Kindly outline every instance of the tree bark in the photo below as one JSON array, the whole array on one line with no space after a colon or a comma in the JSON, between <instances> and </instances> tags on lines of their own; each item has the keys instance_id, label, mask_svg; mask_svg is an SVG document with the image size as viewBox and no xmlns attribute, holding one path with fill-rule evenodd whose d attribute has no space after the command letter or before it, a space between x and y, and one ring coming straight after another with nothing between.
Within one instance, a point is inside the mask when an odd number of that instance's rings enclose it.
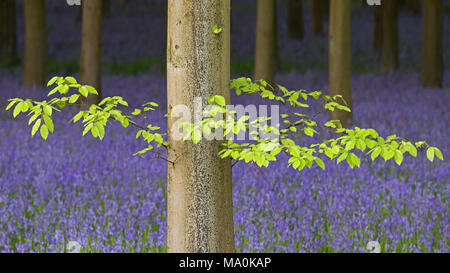
<instances>
[{"instance_id":1,"label":"tree bark","mask_svg":"<svg viewBox=\"0 0 450 273\"><path fill-rule=\"evenodd\" d=\"M444 68L443 59L443 0L428 0L424 1L423 18L423 31L422 54L421 82L423 87L436 87L441 88L443 83L443 72Z\"/></svg>"},{"instance_id":2,"label":"tree bark","mask_svg":"<svg viewBox=\"0 0 450 273\"><path fill-rule=\"evenodd\" d=\"M385 73L392 73L396 71L398 67L398 0L392 0L386 1L386 0L382 2L383 24L383 33L382 60L381 71Z\"/></svg>"},{"instance_id":3,"label":"tree bark","mask_svg":"<svg viewBox=\"0 0 450 273\"><path fill-rule=\"evenodd\" d=\"M24 0L25 26L25 44L24 69L23 86L40 86L44 85L47 77L48 69L48 56L45 11L45 0Z\"/></svg>"},{"instance_id":4,"label":"tree bark","mask_svg":"<svg viewBox=\"0 0 450 273\"><path fill-rule=\"evenodd\" d=\"M292 39L296 39L298 40L303 39L304 34L303 11L303 5L302 0L288 0L287 9L287 21L288 37Z\"/></svg>"},{"instance_id":5,"label":"tree bark","mask_svg":"<svg viewBox=\"0 0 450 273\"><path fill-rule=\"evenodd\" d=\"M275 0L258 0L257 7L256 45L255 56L255 63L254 80L264 80L271 84L274 84L274 77L278 64L277 40L276 19L276 5Z\"/></svg>"},{"instance_id":6,"label":"tree bark","mask_svg":"<svg viewBox=\"0 0 450 273\"><path fill-rule=\"evenodd\" d=\"M351 10L351 0L331 0L330 16L329 47L329 74L330 94L331 96L342 95L349 108L352 108L351 85L351 57L350 42L351 38L350 34ZM352 113L344 111L336 110L330 113L330 120L340 120L343 126L346 127L352 123Z\"/></svg>"},{"instance_id":7,"label":"tree bark","mask_svg":"<svg viewBox=\"0 0 450 273\"><path fill-rule=\"evenodd\" d=\"M190 141L184 142L174 137L174 130L178 132L177 118L172 114L168 120L168 162L168 195L167 242L168 252L235 252L232 198L231 163L230 159L222 159L217 155L221 148L222 140L208 140L204 138L196 145ZM221 95L230 103L230 0L168 0L168 35L167 58L168 112L172 113L177 106L186 105L190 111L194 111L194 98L200 98L204 106L209 96ZM214 35L213 28L214 24L223 29L221 33Z\"/></svg>"},{"instance_id":8,"label":"tree bark","mask_svg":"<svg viewBox=\"0 0 450 273\"><path fill-rule=\"evenodd\" d=\"M102 10L102 0L91 0L87 1L83 1L82 10L82 43L81 50L80 73L80 83L90 85L97 89L99 96L95 95L89 95L87 100L83 101L89 106L98 103L101 97L101 32Z\"/></svg>"},{"instance_id":9,"label":"tree bark","mask_svg":"<svg viewBox=\"0 0 450 273\"><path fill-rule=\"evenodd\" d=\"M0 0L0 63L7 65L13 65L18 62L17 47L16 19L16 13L15 0Z\"/></svg>"},{"instance_id":10,"label":"tree bark","mask_svg":"<svg viewBox=\"0 0 450 273\"><path fill-rule=\"evenodd\" d=\"M382 46L383 42L383 16L382 9L379 5L372 8L374 8L374 31L373 46L376 51L381 51Z\"/></svg>"}]
</instances>

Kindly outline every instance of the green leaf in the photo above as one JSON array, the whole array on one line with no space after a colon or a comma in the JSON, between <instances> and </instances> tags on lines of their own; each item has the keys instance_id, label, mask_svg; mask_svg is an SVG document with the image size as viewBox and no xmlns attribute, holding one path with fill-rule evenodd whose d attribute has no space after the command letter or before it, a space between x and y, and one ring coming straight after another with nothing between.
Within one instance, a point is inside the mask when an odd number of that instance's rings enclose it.
<instances>
[{"instance_id":1,"label":"green leaf","mask_svg":"<svg viewBox=\"0 0 450 273\"><path fill-rule=\"evenodd\" d=\"M308 127L304 128L304 133L308 136L312 137L314 134L314 130L311 128Z\"/></svg>"},{"instance_id":2,"label":"green leaf","mask_svg":"<svg viewBox=\"0 0 450 273\"><path fill-rule=\"evenodd\" d=\"M427 158L430 159L428 160L432 162L434 161L434 157L435 153L433 148L429 147L427 150Z\"/></svg>"},{"instance_id":3,"label":"green leaf","mask_svg":"<svg viewBox=\"0 0 450 273\"><path fill-rule=\"evenodd\" d=\"M99 136L99 131L97 126L93 126L91 130L91 133L94 138L97 138L95 137Z\"/></svg>"},{"instance_id":4,"label":"green leaf","mask_svg":"<svg viewBox=\"0 0 450 273\"><path fill-rule=\"evenodd\" d=\"M350 155L352 159L352 161L354 164L355 165L359 167L360 167L360 159L355 154L351 153L350 154Z\"/></svg>"},{"instance_id":5,"label":"green leaf","mask_svg":"<svg viewBox=\"0 0 450 273\"><path fill-rule=\"evenodd\" d=\"M93 87L88 85L86 85L83 87L87 89L85 90L87 90L89 94L93 94L98 95L98 94L97 90Z\"/></svg>"},{"instance_id":6,"label":"green leaf","mask_svg":"<svg viewBox=\"0 0 450 273\"><path fill-rule=\"evenodd\" d=\"M222 96L217 95L217 96L214 97L214 101L219 105L221 106L225 106L226 104L225 98Z\"/></svg>"},{"instance_id":7,"label":"green leaf","mask_svg":"<svg viewBox=\"0 0 450 273\"><path fill-rule=\"evenodd\" d=\"M398 163L396 164L400 166L403 160L403 155L399 150L395 150L395 155L394 153L395 162Z\"/></svg>"},{"instance_id":8,"label":"green leaf","mask_svg":"<svg viewBox=\"0 0 450 273\"><path fill-rule=\"evenodd\" d=\"M342 161L346 159L348 155L348 152L345 151L345 152L341 154L337 160L337 164L338 164Z\"/></svg>"},{"instance_id":9,"label":"green leaf","mask_svg":"<svg viewBox=\"0 0 450 273\"><path fill-rule=\"evenodd\" d=\"M408 151L413 157L417 157L417 150L415 146L413 144L409 143L408 147Z\"/></svg>"},{"instance_id":10,"label":"green leaf","mask_svg":"<svg viewBox=\"0 0 450 273\"><path fill-rule=\"evenodd\" d=\"M20 102L19 105L18 103L14 109L13 114L13 115L15 119L22 110L22 106L24 102Z\"/></svg>"},{"instance_id":11,"label":"green leaf","mask_svg":"<svg viewBox=\"0 0 450 273\"><path fill-rule=\"evenodd\" d=\"M213 30L214 34L216 34L216 35L221 33L223 29L220 27L220 28L216 25L214 25Z\"/></svg>"},{"instance_id":12,"label":"green leaf","mask_svg":"<svg viewBox=\"0 0 450 273\"><path fill-rule=\"evenodd\" d=\"M319 158L317 156L314 160L318 166L324 170L325 168L324 162Z\"/></svg>"},{"instance_id":13,"label":"green leaf","mask_svg":"<svg viewBox=\"0 0 450 273\"><path fill-rule=\"evenodd\" d=\"M40 127L40 131L41 137L45 140L47 139L49 132L47 127L45 124Z\"/></svg>"},{"instance_id":14,"label":"green leaf","mask_svg":"<svg viewBox=\"0 0 450 273\"><path fill-rule=\"evenodd\" d=\"M48 87L54 84L54 83L60 78L56 76L52 78L48 81L47 86Z\"/></svg>"},{"instance_id":15,"label":"green leaf","mask_svg":"<svg viewBox=\"0 0 450 273\"><path fill-rule=\"evenodd\" d=\"M43 108L43 111L46 115L51 116L52 114L52 110L51 106L47 105L46 104Z\"/></svg>"},{"instance_id":16,"label":"green leaf","mask_svg":"<svg viewBox=\"0 0 450 273\"><path fill-rule=\"evenodd\" d=\"M51 133L53 133L54 129L54 125L52 120L48 115L44 115L44 121L46 126Z\"/></svg>"},{"instance_id":17,"label":"green leaf","mask_svg":"<svg viewBox=\"0 0 450 273\"><path fill-rule=\"evenodd\" d=\"M39 128L41 124L41 119L38 119L35 123L32 129L32 136L34 136Z\"/></svg>"},{"instance_id":18,"label":"green leaf","mask_svg":"<svg viewBox=\"0 0 450 273\"><path fill-rule=\"evenodd\" d=\"M381 152L381 147L376 147L373 151L371 155L371 158L373 162L380 154Z\"/></svg>"},{"instance_id":19,"label":"green leaf","mask_svg":"<svg viewBox=\"0 0 450 273\"><path fill-rule=\"evenodd\" d=\"M434 153L440 160L444 160L443 157L442 153L438 148L434 147L433 146Z\"/></svg>"},{"instance_id":20,"label":"green leaf","mask_svg":"<svg viewBox=\"0 0 450 273\"><path fill-rule=\"evenodd\" d=\"M79 88L79 93L85 97L87 97L89 93L88 89L84 86L83 86Z\"/></svg>"},{"instance_id":21,"label":"green leaf","mask_svg":"<svg viewBox=\"0 0 450 273\"><path fill-rule=\"evenodd\" d=\"M73 122L75 123L83 116L83 112L81 110L80 112L76 114L73 118Z\"/></svg>"},{"instance_id":22,"label":"green leaf","mask_svg":"<svg viewBox=\"0 0 450 273\"><path fill-rule=\"evenodd\" d=\"M194 144L196 144L201 140L202 134L200 130L195 129L193 132L192 137L192 141L193 139Z\"/></svg>"},{"instance_id":23,"label":"green leaf","mask_svg":"<svg viewBox=\"0 0 450 273\"><path fill-rule=\"evenodd\" d=\"M11 101L6 108L6 112L7 111L17 102L15 101Z\"/></svg>"},{"instance_id":24,"label":"green leaf","mask_svg":"<svg viewBox=\"0 0 450 273\"><path fill-rule=\"evenodd\" d=\"M105 131L104 126L99 123L98 122L97 126L99 134L99 136L101 140L103 139L105 135Z\"/></svg>"},{"instance_id":25,"label":"green leaf","mask_svg":"<svg viewBox=\"0 0 450 273\"><path fill-rule=\"evenodd\" d=\"M85 136L93 126L93 123L92 122L88 124L85 128L83 132L83 136Z\"/></svg>"},{"instance_id":26,"label":"green leaf","mask_svg":"<svg viewBox=\"0 0 450 273\"><path fill-rule=\"evenodd\" d=\"M141 110L139 109L135 109L133 113L131 114L134 115L136 116L141 114Z\"/></svg>"}]
</instances>

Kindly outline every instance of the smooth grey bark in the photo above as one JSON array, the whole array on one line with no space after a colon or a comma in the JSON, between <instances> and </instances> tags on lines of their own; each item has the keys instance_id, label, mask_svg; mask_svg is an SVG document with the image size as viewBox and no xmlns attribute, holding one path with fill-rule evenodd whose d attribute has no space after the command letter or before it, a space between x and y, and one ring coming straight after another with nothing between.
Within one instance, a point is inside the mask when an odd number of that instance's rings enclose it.
<instances>
[{"instance_id":1,"label":"smooth grey bark","mask_svg":"<svg viewBox=\"0 0 450 273\"><path fill-rule=\"evenodd\" d=\"M197 145L189 141L185 142L176 139L172 136L178 119L171 115L168 119L168 165L167 242L168 252L235 252L232 198L231 163L230 159L222 159L218 156L222 141L202 139ZM169 114L178 105L186 105L192 113L194 109L194 98L199 97L205 106L209 96L221 95L230 103L230 0L168 0L167 78L168 110ZM215 24L223 29L221 33L215 35L212 28Z\"/></svg>"}]
</instances>

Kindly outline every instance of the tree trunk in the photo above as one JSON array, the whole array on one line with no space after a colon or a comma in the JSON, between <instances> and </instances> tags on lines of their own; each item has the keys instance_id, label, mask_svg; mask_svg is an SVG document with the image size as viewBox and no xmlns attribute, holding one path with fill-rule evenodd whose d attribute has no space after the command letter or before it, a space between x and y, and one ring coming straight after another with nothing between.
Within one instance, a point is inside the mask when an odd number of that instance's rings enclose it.
<instances>
[{"instance_id":1,"label":"tree trunk","mask_svg":"<svg viewBox=\"0 0 450 273\"><path fill-rule=\"evenodd\" d=\"M288 0L287 11L287 21L288 37L292 39L299 39L297 40L303 39L304 34L303 13L302 0Z\"/></svg>"},{"instance_id":2,"label":"tree trunk","mask_svg":"<svg viewBox=\"0 0 450 273\"><path fill-rule=\"evenodd\" d=\"M324 13L323 0L312 0L313 20L313 32L315 36L318 36L323 33L323 15Z\"/></svg>"},{"instance_id":3,"label":"tree trunk","mask_svg":"<svg viewBox=\"0 0 450 273\"><path fill-rule=\"evenodd\" d=\"M175 137L175 133L178 129L176 115L171 115L168 120L168 161L168 165L167 242L168 252L194 252L198 253L213 252L235 252L232 199L231 160L221 158L217 155L221 148L221 140L208 140L204 138L196 145L190 141L184 142ZM208 96L221 95L230 103L230 0L168 0L167 88L168 112L172 113L179 105L186 105L191 112L201 108L194 104L194 98L199 98L206 107ZM213 29L214 24L223 29L219 34L214 34Z\"/></svg>"},{"instance_id":4,"label":"tree trunk","mask_svg":"<svg viewBox=\"0 0 450 273\"><path fill-rule=\"evenodd\" d=\"M95 95L89 95L86 101L87 105L96 104L99 102L101 95L101 32L102 10L102 0L91 0L87 1L83 1L82 10L82 43L81 50L80 73L80 83L90 85L97 89L99 96Z\"/></svg>"},{"instance_id":5,"label":"tree trunk","mask_svg":"<svg viewBox=\"0 0 450 273\"><path fill-rule=\"evenodd\" d=\"M382 72L387 73L393 73L398 67L398 0L390 0L382 2L383 24L383 31L382 62L381 68Z\"/></svg>"},{"instance_id":6,"label":"tree trunk","mask_svg":"<svg viewBox=\"0 0 450 273\"><path fill-rule=\"evenodd\" d=\"M8 66L16 64L18 60L17 49L16 19L16 15L15 0L0 0L0 62Z\"/></svg>"},{"instance_id":7,"label":"tree trunk","mask_svg":"<svg viewBox=\"0 0 450 273\"><path fill-rule=\"evenodd\" d=\"M423 30L422 53L421 81L423 87L442 87L443 79L443 71L444 67L443 60L443 0L429 0L424 1L423 20Z\"/></svg>"},{"instance_id":8,"label":"tree trunk","mask_svg":"<svg viewBox=\"0 0 450 273\"><path fill-rule=\"evenodd\" d=\"M47 77L48 62L47 41L45 10L45 0L24 0L25 26L25 42L24 71L23 86L39 86L44 85Z\"/></svg>"},{"instance_id":9,"label":"tree trunk","mask_svg":"<svg viewBox=\"0 0 450 273\"><path fill-rule=\"evenodd\" d=\"M342 95L345 101L350 108L352 107L351 86L351 58L350 41L351 4L351 0L331 0L330 16L329 47L329 76L330 92L331 96ZM352 123L352 113L344 111L336 110L334 112L330 112L330 120L340 120L343 126L346 127Z\"/></svg>"},{"instance_id":10,"label":"tree trunk","mask_svg":"<svg viewBox=\"0 0 450 273\"><path fill-rule=\"evenodd\" d=\"M278 64L277 40L276 21L276 5L275 0L258 0L257 5L257 15L256 38L255 65L254 80L264 80L271 84L274 84L274 77Z\"/></svg>"},{"instance_id":11,"label":"tree trunk","mask_svg":"<svg viewBox=\"0 0 450 273\"><path fill-rule=\"evenodd\" d=\"M416 15L420 14L421 4L420 5L420 0L403 0L402 3L406 10ZM424 1L424 3L426 2L428 1Z\"/></svg>"},{"instance_id":12,"label":"tree trunk","mask_svg":"<svg viewBox=\"0 0 450 273\"><path fill-rule=\"evenodd\" d=\"M103 16L107 16L111 15L111 1L109 0L103 0L102 7L102 14Z\"/></svg>"},{"instance_id":13,"label":"tree trunk","mask_svg":"<svg viewBox=\"0 0 450 273\"><path fill-rule=\"evenodd\" d=\"M379 5L372 8L374 8L374 31L373 46L376 51L381 51L383 38L383 16L382 9Z\"/></svg>"}]
</instances>

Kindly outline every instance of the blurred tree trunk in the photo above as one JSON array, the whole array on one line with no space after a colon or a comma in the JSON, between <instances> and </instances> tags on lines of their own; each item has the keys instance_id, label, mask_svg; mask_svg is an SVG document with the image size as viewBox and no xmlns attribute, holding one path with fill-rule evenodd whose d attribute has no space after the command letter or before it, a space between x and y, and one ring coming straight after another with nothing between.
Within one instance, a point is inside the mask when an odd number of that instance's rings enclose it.
<instances>
[{"instance_id":1,"label":"blurred tree trunk","mask_svg":"<svg viewBox=\"0 0 450 273\"><path fill-rule=\"evenodd\" d=\"M17 47L16 19L16 15L15 0L0 0L0 63L7 65L13 65L18 62Z\"/></svg>"},{"instance_id":2,"label":"blurred tree trunk","mask_svg":"<svg viewBox=\"0 0 450 273\"><path fill-rule=\"evenodd\" d=\"M382 58L381 71L385 73L392 73L397 70L398 66L398 0L391 0L382 2L383 23L383 27L382 34L383 32L382 45Z\"/></svg>"},{"instance_id":3,"label":"blurred tree trunk","mask_svg":"<svg viewBox=\"0 0 450 273\"><path fill-rule=\"evenodd\" d=\"M312 0L313 21L313 32L315 36L318 36L323 33L323 25L324 5L324 0Z\"/></svg>"},{"instance_id":4,"label":"blurred tree trunk","mask_svg":"<svg viewBox=\"0 0 450 273\"><path fill-rule=\"evenodd\" d=\"M376 51L381 51L383 38L383 15L381 6L375 6L374 9L374 31L373 46Z\"/></svg>"},{"instance_id":5,"label":"blurred tree trunk","mask_svg":"<svg viewBox=\"0 0 450 273\"><path fill-rule=\"evenodd\" d=\"M421 83L423 87L442 87L444 65L443 60L443 0L429 0L424 1L423 18L423 30L422 53Z\"/></svg>"},{"instance_id":6,"label":"blurred tree trunk","mask_svg":"<svg viewBox=\"0 0 450 273\"><path fill-rule=\"evenodd\" d=\"M303 11L303 5L302 0L288 0L287 9L287 21L288 37L292 39L296 39L298 40L303 39L304 34Z\"/></svg>"},{"instance_id":7,"label":"blurred tree trunk","mask_svg":"<svg viewBox=\"0 0 450 273\"><path fill-rule=\"evenodd\" d=\"M277 40L276 19L276 5L275 0L258 0L257 5L257 15L256 38L255 63L254 79L259 80L263 79L269 83L274 84L274 77L278 64Z\"/></svg>"},{"instance_id":8,"label":"blurred tree trunk","mask_svg":"<svg viewBox=\"0 0 450 273\"><path fill-rule=\"evenodd\" d=\"M406 10L416 15L419 15L420 13L421 7L420 0L401 0L402 4ZM428 1L423 1L426 2Z\"/></svg>"},{"instance_id":9,"label":"blurred tree trunk","mask_svg":"<svg viewBox=\"0 0 450 273\"><path fill-rule=\"evenodd\" d=\"M340 94L350 108L352 107L351 86L351 55L350 42L351 38L350 34L351 10L351 0L331 0L329 29L329 75L330 95L333 96ZM334 112L330 112L330 120L340 120L343 126L346 127L352 123L352 113L336 110Z\"/></svg>"},{"instance_id":10,"label":"blurred tree trunk","mask_svg":"<svg viewBox=\"0 0 450 273\"><path fill-rule=\"evenodd\" d=\"M88 1L83 1L82 10L82 41L81 50L80 73L80 83L90 85L97 89L99 96L90 94L85 102L89 106L92 104L97 104L101 97L101 32L102 10L102 0L90 0Z\"/></svg>"},{"instance_id":11,"label":"blurred tree trunk","mask_svg":"<svg viewBox=\"0 0 450 273\"><path fill-rule=\"evenodd\" d=\"M103 0L102 7L102 15L105 16L109 16L111 13L111 1L109 0Z\"/></svg>"},{"instance_id":12,"label":"blurred tree trunk","mask_svg":"<svg viewBox=\"0 0 450 273\"><path fill-rule=\"evenodd\" d=\"M222 159L218 156L222 141L202 139L199 143L185 142L175 136L178 131L177 121L181 118L173 114L168 120L168 160L174 163L168 163L167 230L167 242L168 252L235 252L232 198L231 163L230 159ZM191 113L196 109L201 113L202 109L193 103L195 98L199 98L206 106L208 97L221 94L229 104L230 95L230 0L168 0L167 84L168 110L169 114L181 105L186 105ZM212 28L216 24L224 30L219 34L214 34ZM199 122L202 118L194 118L194 122Z\"/></svg>"},{"instance_id":13,"label":"blurred tree trunk","mask_svg":"<svg viewBox=\"0 0 450 273\"><path fill-rule=\"evenodd\" d=\"M45 0L25 0L24 3L25 27L25 44L24 69L23 86L40 86L44 85L47 77L48 69L47 32L46 30L45 7Z\"/></svg>"}]
</instances>

